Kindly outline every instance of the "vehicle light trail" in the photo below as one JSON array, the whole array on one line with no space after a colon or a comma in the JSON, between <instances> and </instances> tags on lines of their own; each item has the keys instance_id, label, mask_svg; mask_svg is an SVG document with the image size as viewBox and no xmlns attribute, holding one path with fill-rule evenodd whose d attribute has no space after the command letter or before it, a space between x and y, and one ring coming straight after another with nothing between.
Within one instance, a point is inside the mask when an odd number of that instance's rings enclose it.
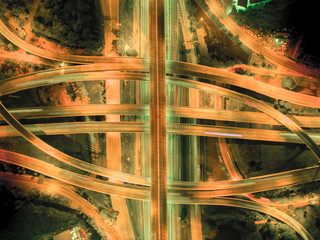
<instances>
[{"instance_id":1,"label":"vehicle light trail","mask_svg":"<svg viewBox=\"0 0 320 240\"><path fill-rule=\"evenodd\" d=\"M319 167L310 167L308 168L296 170L247 179L235 181L230 180L226 181L210 182L168 181L169 197L176 199L178 202L185 197L195 197L207 199L212 197L237 195L247 193L260 192L275 189L281 187L296 185L319 180L320 178L318 173ZM92 179L92 181L88 181L88 176L74 173L57 167L53 164L39 160L35 158L20 154L4 150L0 150L0 159L1 161L17 165L63 181L70 184L86 188L87 189L103 193L140 200L147 198L145 191L150 191L150 183L143 186L126 185L97 179ZM129 192L133 189L136 189L136 192ZM124 172L119 174L127 175ZM148 179L144 178L147 183Z\"/></svg>"},{"instance_id":2,"label":"vehicle light trail","mask_svg":"<svg viewBox=\"0 0 320 240\"><path fill-rule=\"evenodd\" d=\"M195 72L189 75L192 77L199 77L203 76L210 80L221 80L233 85L247 88L252 90L251 86L255 86L254 91L270 96L279 97L279 98L288 100L294 103L314 107L318 107L320 104L320 99L306 96L303 100L304 94L298 94L290 92L283 90L276 89L271 86L267 86L263 87L263 83L259 83L257 88L255 84L249 85L254 82L249 78L237 76L233 74L225 75L221 73L217 70L212 68L208 70L209 69L201 69L201 66L196 67L201 71L195 73L196 70L190 70L195 66L189 65L190 66L185 66L181 69L176 70L174 64L168 63L170 73L179 74L179 71L185 75L184 73L190 71ZM67 61L79 63L104 62L111 62L113 61L121 63L120 65L124 63L128 64L130 63L134 63L135 60L131 59L123 59L98 57L87 56L89 57L81 56L76 56L68 55L60 56L57 54L46 52L38 48L27 43L21 39L17 38L8 26L1 21L0 26L0 32L11 41L16 45L26 48L29 52L33 53L53 59L63 59L63 61ZM302 139L318 158L320 157L320 150L308 135L291 119L272 110L266 105L258 101L252 101L256 103L252 103L251 99L249 97L250 101L248 101L249 105L253 106L262 111L267 113L275 119L276 119L294 133ZM37 147L41 146L43 151L61 159L67 159L74 162L78 161L78 159L73 159L69 156L65 155L48 145L44 145L41 141L30 132L29 132L10 115L1 104L1 111L3 116L6 121L10 124L23 136ZM48 75L44 73L39 73L41 78L43 74L43 76L47 76L47 79L38 79L39 80L38 84L43 85L57 83L56 79L57 80L62 82L65 81L78 81L78 79L82 77L86 80L91 80L102 76L107 73L96 73L94 68L91 73L89 71L81 74L83 75L71 74L78 70L74 68L65 71L63 70L61 71L55 70L50 73L53 75L61 74L60 79L59 76L48 77ZM212 204L231 206L233 205L239 207L239 206L247 208L250 204L245 202L239 203L229 203L234 200L224 199L219 202L219 200L211 200ZM300 226L295 225L295 222L290 222L290 219L283 217L287 222L289 221L290 226L293 226L296 231L299 232L304 239L311 239L307 232L300 228ZM276 182L284 179L288 180L287 185L294 183L290 180L295 177L291 174L288 174L283 176L277 176L269 177L269 179ZM243 134L233 134L225 133L207 132L205 130L204 135L215 135L229 137L243 137ZM16 85L17 87L14 91L19 88L29 88L33 86L33 82L31 81L29 82L21 82ZM258 181L254 181L250 182L243 182L242 181L242 186L250 186L250 184L258 184ZM163 40L161 33L161 29L156 28L151 30L156 31L161 34L159 35L155 35L156 38L160 37L160 40ZM159 19L155 19L159 16L151 14L148 16L152 19L153 17L159 24ZM4 91L12 91L13 87L9 85L9 87L3 87ZM179 196L178 192L175 192L177 198L172 197L172 201L179 201ZM198 201L198 202L205 203L200 200L197 200L194 196L194 199L190 200L192 204ZM137 77L138 73L130 79L133 80L138 80L142 78ZM201 195L205 197L211 196L215 196L214 189L213 193L205 195L205 194ZM218 89L213 90L213 88L208 92L222 92ZM114 173L117 177L122 176L126 176L119 173ZM211 74L210 71L215 71L219 73L217 75ZM186 131L180 131L188 135L191 132L184 130ZM180 204L185 202L187 205L188 200L181 200ZM158 214L158 219L161 223L161 217L165 217ZM127 176L127 180L130 184L131 176ZM151 78L156 75L151 71L150 72ZM160 7L156 13L161 13L162 9ZM235 99L240 99L239 95L234 95ZM160 44L157 47L163 48L164 44ZM122 66L117 69L120 71L124 70ZM286 65L290 67L288 63L283 62L284 67ZM156 25L154 24L150 24L150 29ZM5 83L0 85L4 86L9 83L4 81ZM258 187L252 187L251 190L256 190ZM108 72L108 75L115 74L117 73ZM166 124L163 125L162 130L166 128ZM157 56L152 54L150 59ZM84 168L89 167L93 167L87 164ZM271 210L262 210L266 212L271 212ZM221 191L223 195L228 193L222 191ZM153 90L153 88L150 83L150 89ZM225 92L226 96L231 92ZM154 64L151 60L150 66ZM149 2L157 2L157 0L151 1ZM132 70L136 69L133 66L131 69ZM170 72L170 67L172 67L172 72ZM195 84L195 89L199 89ZM153 95L153 97L149 99L156 99ZM165 123L165 113L163 118ZM159 122L155 124L159 127ZM188 126L183 126L185 130ZM95 188L96 186L91 185L92 188ZM155 43L153 40L149 42ZM165 74L165 70L161 73ZM162 131L163 135L166 131ZM144 181L140 179L140 183ZM210 201L208 199L207 202L209 204ZM274 213L274 217L278 213ZM160 224L160 228L164 226ZM159 231L163 233L163 229ZM126 71L127 70L131 71L127 67ZM128 194L126 193L122 193L123 195ZM279 134L280 137L284 135ZM103 170L104 169L100 169L96 171ZM236 184L241 184L241 183L237 182ZM237 192L234 190L233 194ZM160 52L156 52L157 55ZM157 70L157 73L161 72ZM63 77L66 80L62 80ZM169 78L169 80L175 80ZM151 127L151 133L153 128ZM179 127L175 127L176 130ZM81 166L81 160L79 163ZM107 173L111 175L111 172ZM217 201L214 204L213 201ZM147 75L145 74L139 74L142 75ZM165 21L160 21L161 23ZM160 66L162 64L160 61ZM190 73L185 73L187 75ZM161 88L159 92L157 93L161 92ZM190 126L189 130L192 128ZM166 222L162 220L163 223ZM152 40L152 37L149 39ZM295 65L291 65L291 67ZM52 80L49 82L48 80ZM165 86L163 89L165 90ZM243 102L243 98L241 101ZM179 65L180 63L176 64ZM49 172L46 173L50 174ZM32 79L33 78L29 76Z\"/></svg>"},{"instance_id":3,"label":"vehicle light trail","mask_svg":"<svg viewBox=\"0 0 320 240\"><path fill-rule=\"evenodd\" d=\"M3 150L0 150L0 160L6 162L30 169L45 175L73 185L88 189L102 193L146 201L150 201L150 189L141 187L108 182L97 179L91 182L86 180L86 176L84 176L58 168L53 165L28 156ZM240 207L262 212L279 219L297 231L301 235L303 239L313 239L308 233L297 221L276 209L272 208L253 202L231 198L220 198L209 196L202 196L197 192L190 194L187 189L184 193L174 192L169 192L168 199L168 203L173 204L191 204L216 205ZM240 186L231 188L234 192L229 195L234 195L239 193ZM307 172L305 176L310 178L311 172ZM254 181L254 186L257 185L257 177ZM263 187L269 187L268 184L263 183ZM318 168L309 169L316 172ZM284 182L280 180L276 181L272 181L282 183ZM211 184L218 184L216 181ZM248 192L247 188L243 191ZM261 190L256 188L255 190L259 191ZM238 185L241 181L237 181ZM235 183L232 180L231 183ZM291 181L290 185L293 184Z\"/></svg>"},{"instance_id":4,"label":"vehicle light trail","mask_svg":"<svg viewBox=\"0 0 320 240\"><path fill-rule=\"evenodd\" d=\"M167 151L166 118L166 58L165 53L166 49L165 40L165 0L149 0L149 58L150 78L149 85L150 119L150 135L151 187L151 238L154 240L163 240L168 238L167 229Z\"/></svg>"},{"instance_id":5,"label":"vehicle light trail","mask_svg":"<svg viewBox=\"0 0 320 240\"><path fill-rule=\"evenodd\" d=\"M5 80L0 83L0 95L8 94L33 87L39 86L35 82L41 80L42 84L40 85L49 85L55 83L59 83L71 81L85 81L107 79L118 79L137 80L143 78L148 79L148 75L145 73L149 71L147 68L148 61L144 59L133 59L129 63L125 61L114 64L113 63L78 66L78 67L73 66L74 72L70 71L62 76L59 71L53 70L55 72L47 71L46 70L44 76L38 76L34 74L30 74ZM175 74L207 79L209 80L218 81L251 90L272 98L280 99L299 105L316 108L320 108L320 98L291 91L268 84L259 81L249 76L242 76L234 73L230 73L216 68L187 63L171 61L167 61L167 73ZM30 82L24 88L18 85L24 82ZM135 71L135 73L131 72L110 72L113 71ZM117 63L117 58L113 60ZM137 73L139 72L146 72L144 73ZM32 83L36 84L31 86ZM72 77L75 73L76 75Z\"/></svg>"},{"instance_id":6,"label":"vehicle light trail","mask_svg":"<svg viewBox=\"0 0 320 240\"><path fill-rule=\"evenodd\" d=\"M302 128L297 125L295 121L292 120L283 114L267 104L252 97L247 96L243 94L226 89L221 88L221 87L209 84L197 82L196 84L193 80L185 79L180 79L176 78L178 79L173 79L167 80L167 83L172 84L177 84L186 87L196 88L211 93L213 93L232 98L238 101L243 102L248 100L255 104L257 109L267 114L278 121L286 127L291 131L301 138L315 155L320 162L320 149L316 143L308 136Z\"/></svg>"},{"instance_id":7,"label":"vehicle light trail","mask_svg":"<svg viewBox=\"0 0 320 240\"><path fill-rule=\"evenodd\" d=\"M267 141L279 142L304 143L293 133L274 130L255 129L231 127L217 126L203 125L187 124L167 123L167 133L181 135L215 137L219 137L241 139ZM115 122L111 123L105 122L95 122L75 122L36 124L28 124L24 125L25 129L36 135L50 135L73 134L96 133L114 132L127 133L149 133L149 125L142 122ZM19 136L19 133L9 126L0 126L0 137L10 137ZM320 134L310 134L316 143L320 143ZM212 131L218 131L211 135Z\"/></svg>"},{"instance_id":8,"label":"vehicle light trail","mask_svg":"<svg viewBox=\"0 0 320 240\"><path fill-rule=\"evenodd\" d=\"M149 116L148 105L124 104L83 104L79 105L67 105L35 107L25 108L13 108L7 110L17 119L29 119L44 118L59 117L82 116L95 116L109 114L130 115L145 116ZM199 108L183 107L167 106L167 117L172 116L190 118L204 119L239 122L263 124L276 125L282 125L280 123L264 113L258 112L235 111ZM297 121L302 128L320 128L320 117L314 116L302 116L290 115L289 118Z\"/></svg>"},{"instance_id":9,"label":"vehicle light trail","mask_svg":"<svg viewBox=\"0 0 320 240\"><path fill-rule=\"evenodd\" d=\"M256 104L256 108L264 112L281 123L289 129L298 135L310 148L319 158L320 154L320 151L317 145L313 143L309 136L307 136L301 128L292 120L287 117L283 114L277 111L268 105L257 100L253 98L236 92L212 85L203 83L196 82L192 80L175 78L167 78L167 83L169 83L187 87L191 88L195 88L204 91L217 94L223 95L228 97L233 98L241 102L246 101L246 100L252 102ZM5 88L3 84L0 89L10 89L10 87ZM86 66L86 68L91 68L91 66ZM10 84L11 88L13 86ZM101 67L103 66L98 65Z\"/></svg>"},{"instance_id":10,"label":"vehicle light trail","mask_svg":"<svg viewBox=\"0 0 320 240\"><path fill-rule=\"evenodd\" d=\"M7 119L10 123L10 125L14 127L25 139L34 145L47 154L59 160L77 168L102 176L111 178L115 177L114 179L121 181L126 181L126 175L119 174L119 172L114 171L101 167L84 162L76 158L70 156L54 148L43 141L37 137L28 130L13 117L5 108L0 101L0 113L3 118ZM146 182L140 177L137 176L133 177L137 180L136 184L142 184Z\"/></svg>"},{"instance_id":11,"label":"vehicle light trail","mask_svg":"<svg viewBox=\"0 0 320 240\"><path fill-rule=\"evenodd\" d=\"M291 120L287 121L282 120L288 118L283 114L266 104L253 98L230 90L204 83L196 82L195 81L186 79L171 78L167 79L167 83L172 84L199 89L207 92L220 94L228 97L233 98L241 102L248 100L254 102L257 106L257 108L263 111L272 117L277 120L300 137L303 142L306 143L316 156L319 158L320 154L319 148L314 142L295 122ZM104 168L99 169L99 166L91 166L86 163L79 160L75 158L69 156L61 152L47 144L42 141L29 131L22 126L6 109L1 103L0 108L0 112L3 117L23 136L28 140L48 154L58 159L78 168L88 171L88 169L96 172L94 173L105 177ZM115 172L111 175L115 176Z\"/></svg>"},{"instance_id":12,"label":"vehicle light trail","mask_svg":"<svg viewBox=\"0 0 320 240\"><path fill-rule=\"evenodd\" d=\"M242 135L234 134L220 133L205 132L204 133L204 134L213 135L221 136L230 137L238 137L242 138Z\"/></svg>"}]
</instances>

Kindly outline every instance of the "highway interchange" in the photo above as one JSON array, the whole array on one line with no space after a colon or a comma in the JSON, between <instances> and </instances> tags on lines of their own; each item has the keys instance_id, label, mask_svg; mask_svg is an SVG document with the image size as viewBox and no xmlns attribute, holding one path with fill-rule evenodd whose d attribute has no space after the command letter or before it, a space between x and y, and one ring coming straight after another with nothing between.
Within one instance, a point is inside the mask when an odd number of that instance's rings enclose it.
<instances>
[{"instance_id":1,"label":"highway interchange","mask_svg":"<svg viewBox=\"0 0 320 240\"><path fill-rule=\"evenodd\" d=\"M301 224L288 215L268 205L254 201L248 201L225 197L264 191L319 180L317 166L248 179L239 180L240 176L233 173L231 180L218 182L202 182L198 179L186 181L167 180L166 134L180 134L190 136L202 136L219 138L231 138L280 142L305 143L320 161L319 134L307 132L304 128L319 128L319 117L287 116L264 102L247 95L215 85L201 82L196 79L204 79L228 84L250 90L271 98L281 99L294 104L320 109L320 98L291 91L260 82L248 76L243 76L220 69L197 65L192 52L189 56L189 63L176 61L174 57L166 61L163 51L165 44L164 37L163 18L157 19L152 17L164 11L164 1L150 1L149 30L156 24L160 24L159 33L149 31L150 42L159 44L162 49L158 50L150 43L149 50L152 55L149 59L144 58L118 57L100 57L68 55L57 54L34 46L17 37L4 21L0 21L0 33L17 46L37 56L57 61L81 64L79 65L38 72L5 80L0 83L0 97L31 88L67 82L106 80L129 80L139 83L153 80L151 88L160 92L150 93L150 111L147 104L134 105L130 104L110 103L93 107L89 105L6 109L4 105L0 104L0 116L12 127L0 126L0 137L21 136L44 152L58 160L87 172L108 178L108 182L70 172L38 159L0 149L0 157L2 161L14 164L43 174L60 181L49 180L44 183L58 185L56 192L80 204L81 198L74 195L68 195L64 189L69 184L118 197L147 201L151 201L152 217L151 234L157 239L168 239L167 204L208 205L231 206L250 209L268 214L286 223L298 232L303 239L313 239ZM151 150L155 155L151 157L151 170L155 172L148 176L136 176L85 162L64 153L42 141L37 135L73 134L78 133L99 133L108 132L150 134ZM230 110L195 107L192 98L189 105L193 107L165 106L165 79L167 84L214 94L239 101L261 111L259 112L235 112ZM239 37L240 41L254 52L263 53L268 60L279 66L312 78L319 78L319 72L299 65L288 59L275 55L244 32L227 16L216 1L206 0L212 14L216 15L223 24ZM150 122L119 122L92 122L31 124L21 125L17 119L47 118L77 116L132 115L150 117ZM186 118L255 123L285 126L287 130L271 130L190 124L167 123L166 115ZM111 239L127 239L120 233L115 230L122 231L122 226L108 227L87 203L81 203L87 212L95 216L96 221L103 226ZM28 177L14 177L2 173L1 179L28 184ZM185 10L183 1L171 1L176 3L181 11ZM190 219L191 225L199 223L195 215ZM121 224L130 224L130 219L123 219ZM193 238L197 239L201 233L192 233ZM226 156L222 156L227 166L229 161ZM164 99L156 103L162 93ZM120 207L126 209L125 200ZM237 171L231 167L227 169L231 172ZM180 19L186 18L185 14L181 14ZM188 36L188 31L184 30L184 34ZM120 162L115 158L112 162ZM156 55L159 50L162 54ZM163 194L157 195L159 191Z\"/></svg>"}]
</instances>

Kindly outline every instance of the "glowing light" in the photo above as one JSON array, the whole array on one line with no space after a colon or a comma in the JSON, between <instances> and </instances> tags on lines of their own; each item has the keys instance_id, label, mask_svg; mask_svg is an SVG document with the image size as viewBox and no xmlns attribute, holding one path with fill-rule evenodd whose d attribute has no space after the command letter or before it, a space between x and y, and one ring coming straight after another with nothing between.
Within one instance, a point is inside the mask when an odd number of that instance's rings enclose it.
<instances>
[{"instance_id":1,"label":"glowing light","mask_svg":"<svg viewBox=\"0 0 320 240\"><path fill-rule=\"evenodd\" d=\"M55 184L51 184L50 187L49 185L47 189L49 193L53 193L57 192L57 186Z\"/></svg>"},{"instance_id":2,"label":"glowing light","mask_svg":"<svg viewBox=\"0 0 320 240\"><path fill-rule=\"evenodd\" d=\"M257 106L257 105L247 100L246 99L245 104L255 107Z\"/></svg>"},{"instance_id":3,"label":"glowing light","mask_svg":"<svg viewBox=\"0 0 320 240\"><path fill-rule=\"evenodd\" d=\"M8 111L12 114L21 113L19 112L32 113L39 112L43 112L43 109L22 109L24 110L18 109L15 109Z\"/></svg>"},{"instance_id":4,"label":"glowing light","mask_svg":"<svg viewBox=\"0 0 320 240\"><path fill-rule=\"evenodd\" d=\"M237 137L242 137L242 135L236 134L231 134L219 133L205 132L204 133L204 134L213 135L222 136Z\"/></svg>"}]
</instances>

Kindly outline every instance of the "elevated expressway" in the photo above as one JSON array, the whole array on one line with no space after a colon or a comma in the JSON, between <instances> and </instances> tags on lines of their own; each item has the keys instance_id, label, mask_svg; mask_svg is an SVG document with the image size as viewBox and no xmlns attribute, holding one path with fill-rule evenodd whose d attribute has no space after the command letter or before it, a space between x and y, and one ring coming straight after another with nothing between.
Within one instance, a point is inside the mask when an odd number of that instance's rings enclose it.
<instances>
[{"instance_id":1,"label":"elevated expressway","mask_svg":"<svg viewBox=\"0 0 320 240\"><path fill-rule=\"evenodd\" d=\"M149 116L148 105L122 104L108 104L104 105L98 104L85 104L83 105L76 105L66 106L68 105L52 106L35 107L25 108L14 108L7 110L17 119L25 119L48 118L64 117L85 116L97 116L107 114L124 115ZM173 106L171 107L167 107L167 115L185 118L194 118L211 120L226 121L249 123L273 125L281 125L280 123L266 114L261 112L254 112L238 111L224 110L184 107L177 107ZM288 118L297 121L302 128L320 128L320 117L314 116L306 116L292 115ZM4 120L1 117L0 115L0 120Z\"/></svg>"},{"instance_id":2,"label":"elevated expressway","mask_svg":"<svg viewBox=\"0 0 320 240\"><path fill-rule=\"evenodd\" d=\"M55 83L68 81L95 80L103 79L108 76L108 70L129 71L136 71L135 73L128 73L132 77L128 79L134 80L141 79L146 80L147 76L146 74L137 73L137 71L144 72L142 71L147 71L142 65L136 64L131 66L128 64L124 64L122 70L120 64L106 64L98 66L90 65L63 69L62 71L58 70L46 72L20 78L14 78L3 82L0 86L0 95L12 93L16 91L33 87L46 85L52 82L53 78ZM297 134L303 141L308 142L308 145L313 152L318 156L320 156L319 149L312 141L309 137L293 120L271 107L267 104L248 96L226 89L213 85L182 78L172 77L167 77L167 83L197 89L235 99L245 104L247 104L269 115L285 126L291 131ZM202 71L204 72L197 71L193 74L186 71L179 71L179 65L177 62L169 62L168 69L169 73L189 75L208 79L210 80L215 78L206 73L211 69L207 67ZM295 102L304 105L310 105L310 102L305 100L313 100L313 106L317 106L319 103L319 98L303 94L295 94L301 98L297 98ZM102 72L94 73L86 72L83 74L79 74L73 75L72 72L79 68L84 72L84 68L92 69L92 67L100 70ZM278 92L280 96L282 92L286 92L286 90L271 86L270 91L267 95L272 97L273 92ZM127 78L123 72L120 72L120 79ZM68 72L64 79L60 74L64 72ZM116 77L114 72L108 77L112 76L114 80ZM287 96L291 96L289 95L282 96L282 99L287 100ZM181 65L192 66L194 65L181 63ZM237 81L233 84L235 85L239 82L241 86L241 81ZM49 78L45 78L45 74L49 74ZM257 84L255 90L259 91ZM169 67L172 65L178 68ZM178 70L172 71L172 69L178 69ZM33 84L37 81L37 85ZM134 69L137 65L137 69Z\"/></svg>"},{"instance_id":3,"label":"elevated expressway","mask_svg":"<svg viewBox=\"0 0 320 240\"><path fill-rule=\"evenodd\" d=\"M240 207L262 212L277 218L286 223L298 232L303 239L313 239L304 228L296 221L287 215L278 210L269 207L262 204L237 199L217 198L219 195L228 196L228 190L226 191L220 186L213 186L210 184L221 184L225 186L229 186L230 195L240 194L248 192L247 185L254 185L256 191L269 190L267 183L264 179L261 184L256 184L261 181L257 179L249 179L249 180L208 183L210 189L214 189L215 193L210 193L208 197L195 190L195 194L191 194L193 190L177 191L168 191L168 202L174 204L195 204L216 205ZM144 187L114 183L91 178L64 170L53 165L31 157L3 150L0 150L0 159L3 161L27 168L40 173L70 184L84 188L102 193L140 200L146 201L150 200L150 193L148 189ZM312 174L319 171L317 167L313 168L310 168L308 172L303 175L310 180ZM284 180L280 180L280 176L265 176L264 178L269 178L270 182L280 182L283 184ZM284 179L287 179L291 175L295 175L291 173L285 173ZM248 181L242 185L242 181ZM258 189L257 185L263 188ZM293 183L292 181L289 185Z\"/></svg>"},{"instance_id":4,"label":"elevated expressway","mask_svg":"<svg viewBox=\"0 0 320 240\"><path fill-rule=\"evenodd\" d=\"M212 85L199 82L185 78L172 77L172 75L186 76L222 82L248 89L273 98L278 98L300 105L319 108L320 102L319 98L292 92L259 82L250 78L226 72L218 69L191 64L171 61L167 61L166 69L167 75L167 83L217 94L232 98L256 108L264 113L238 113L247 121L255 121L258 115L268 120L268 124L284 124L293 134L286 132L275 132L272 142L277 140L288 141L293 138L297 141L306 143L319 159L320 153L317 143L301 127L313 126L317 127L317 117L312 121L306 117L289 117L280 113L268 105L251 97ZM24 127L1 104L0 111L3 118L23 137L48 154L75 167L112 179L128 183L122 184L99 180L77 174L58 168L53 165L34 158L11 152L0 150L0 160L27 168L76 186L83 187L95 191L112 195L146 201L150 201L150 179L114 171L83 162L65 154L43 142L31 132L39 131L39 126ZM16 45L36 55L54 60L85 64L96 63L92 65L75 66L67 68L41 72L10 79L0 83L0 96L35 87L72 81L85 81L107 79L124 79L140 81L147 81L149 77L148 60L142 59L62 55L54 54L33 46L18 38L4 23L0 20L0 32ZM318 166L305 169L297 170L244 180L216 182L168 182L168 203L177 204L208 204L241 207L263 212L280 219L292 227L305 239L313 239L301 225L287 215L262 204L237 199L225 198L216 198L220 196L229 196L253 192L257 192L318 180ZM213 111L195 108L189 113L186 108L175 107L167 109L179 116L195 118L201 114L201 118L215 119L214 114L225 113L219 116L222 120L239 121L238 114L231 117L228 111L220 110ZM218 132L218 127L189 125L168 125L168 130L179 132L184 128L187 135L215 136L212 130L220 137L231 129L219 127L222 132ZM108 111L114 114L146 114L145 106L121 106L118 110L111 106L104 106L91 112L94 115ZM148 131L148 125L144 124L115 123L112 127L105 122L103 131L129 131L129 128L135 127L132 132ZM61 116L79 115L80 111L86 110L86 106L79 106L75 107L61 107L53 109ZM22 117L34 110L39 111L30 117L48 117L43 108L28 109L10 110L15 115ZM78 123L86 126L86 129L79 132L96 132L104 125L100 123ZM47 134L54 134L54 129L61 128L64 124L48 124L41 127L47 127ZM13 132L6 127L2 127L1 132L6 136ZM233 135L243 136L246 130L236 129ZM70 133L71 129L67 126L65 132ZM301 122L300 127L295 121ZM258 139L257 134L252 139ZM295 133L298 137L292 137ZM268 136L273 134L267 132ZM248 132L256 131L252 129Z\"/></svg>"},{"instance_id":5,"label":"elevated expressway","mask_svg":"<svg viewBox=\"0 0 320 240\"><path fill-rule=\"evenodd\" d=\"M76 81L88 81L104 79L125 79L129 80L148 79L148 59L124 58L115 58L115 62L103 64L95 64L75 66L65 68L39 72L15 78L5 80L0 83L0 95L4 95L34 87ZM244 76L229 72L216 68L181 62L171 61L167 61L167 74L173 74L199 78L220 82L244 88L269 97L286 101L299 105L315 108L320 108L320 98L314 96L298 93L281 88L256 80L252 77L248 76ZM110 62L113 58L108 58Z\"/></svg>"},{"instance_id":6,"label":"elevated expressway","mask_svg":"<svg viewBox=\"0 0 320 240\"><path fill-rule=\"evenodd\" d=\"M292 174L291 172L278 175L278 174L270 177L271 181L267 183L266 179L260 180L255 180L250 184L244 181L251 181L249 180L243 180L242 186L249 187L250 190L247 189L241 192L241 187L238 186L240 182L230 181L231 185L228 183L224 183L228 186L233 190L229 195L226 191L221 189L221 193L220 194L224 196L245 193L253 191L253 192L265 190L265 186L268 186L268 189L273 188L279 187L279 185L283 186L288 184L289 185L316 180L317 178L316 174L317 172L317 168L310 168L312 169L303 170L302 172L306 171L307 174L303 174L302 176L297 177L296 173ZM255 106L265 111L277 111L269 107L264 105L263 103L253 99L251 97L246 97L231 91L227 90L208 84L198 83L191 80L175 78L173 79L168 78L168 82L177 84L181 83L190 87L196 87L202 90L214 92L225 95L229 94L229 97L232 97L240 99L244 102L249 100L246 98L249 98L251 105ZM199 183L192 182L188 183L183 183L183 186L179 189L183 189L187 188L190 192L192 189L196 192L195 197L208 198L219 196L219 187L212 185L215 183ZM141 178L133 176L129 176L122 173L116 173L115 179L125 181L136 184L148 186L148 180L146 179L141 180ZM11 115L6 115L6 111L3 106L1 112L4 118L21 133L26 129L23 126L15 123L9 119ZM174 194L171 199L170 191L175 189L174 186L175 184L168 183L169 189L168 201L178 201L173 199L178 199ZM285 116L280 115L282 118L279 122L283 122L291 128L290 125L291 124L295 125L294 122ZM27 134L24 136L31 142L38 139L27 131L23 134ZM35 168L31 166L23 165L25 164L14 162L10 162L36 171L40 168ZM126 111L132 114L136 114L137 110L132 109L127 107ZM141 114L145 113L144 106L140 107L140 111L138 105L137 107ZM5 84L9 84L13 82L10 81L16 81L20 78L15 78L5 82ZM37 84L32 83L28 82L28 88L37 86ZM40 78L36 82L40 83L40 85L44 85L44 81ZM201 193L205 189L210 189L209 192L211 193ZM15 91L11 91L10 93L20 90L12 85L11 85ZM34 142L37 147L43 143L38 142ZM261 188L257 187L258 186L257 181L262 183ZM190 193L183 193L182 196L190 196ZM104 176L113 178L113 176L109 174L109 175L105 174ZM54 74L61 74L61 71L55 71ZM69 178L69 184L70 183L76 185L79 183L71 182ZM201 184L193 188L190 185L194 185L195 184ZM279 115L272 112L271 116L277 116ZM84 169L88 171L90 169L87 165ZM202 128L205 126L189 126L194 127ZM54 176L51 174L50 176L60 179L59 176ZM95 123L79 123L82 124L86 124L91 125ZM94 187L90 190L100 191ZM26 87L22 82L22 88L25 89ZM278 183L272 187L271 183L275 183L276 182ZM79 162L73 166L79 167ZM138 199L140 197L135 196L129 196ZM44 174L48 174L47 172L39 171ZM71 73L70 77L74 80L74 75L73 77ZM34 165L34 160L33 158L31 165ZM77 109L73 109L77 112L80 111ZM179 107L175 110L179 112ZM181 128L177 130L181 133ZM190 129L185 134L189 134ZM209 131L207 130L203 130L199 132ZM40 76L46 75L40 73ZM86 76L88 77L90 74L87 73ZM127 123L118 123L123 125ZM198 112L203 110L199 109L198 108ZM139 124L144 128L143 124ZM53 128L49 126L49 130ZM8 155L6 152L6 160ZM44 167L40 167L41 169L45 169ZM138 181L132 180L134 179L138 179ZM112 110L112 109L109 105L109 109ZM55 149L50 149L55 152ZM51 171L53 166L50 166ZM69 115L67 112L65 116ZM190 118L193 116L189 114ZM258 103L260 105L254 105ZM103 106L104 109L107 106ZM117 109L117 110L119 114L119 109ZM120 132L120 129L116 130ZM138 132L135 129L134 132ZM69 72L68 70L64 72ZM81 107L86 107L85 105ZM257 114L256 112L252 114ZM70 179L75 179L73 177ZM68 181L64 179L67 183ZM61 126L58 127L61 129ZM123 129L123 126L120 127ZM21 81L19 84L21 85ZM126 131L128 131L125 127ZM105 129L101 131L105 131ZM242 99L240 98L245 97ZM96 184L92 185L95 186ZM205 185L207 186L200 186ZM9 161L5 160L3 161ZM88 178L85 179L88 180ZM274 180L277 179L277 181ZM179 185L181 184L177 183ZM118 195L118 189L117 192ZM110 192L107 193L110 194Z\"/></svg>"}]
</instances>

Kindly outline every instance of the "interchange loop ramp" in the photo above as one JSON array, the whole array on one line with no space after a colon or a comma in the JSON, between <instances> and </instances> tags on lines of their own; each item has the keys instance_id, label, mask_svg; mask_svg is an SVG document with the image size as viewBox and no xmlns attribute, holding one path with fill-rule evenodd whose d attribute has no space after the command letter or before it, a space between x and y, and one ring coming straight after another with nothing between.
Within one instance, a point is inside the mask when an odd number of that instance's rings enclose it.
<instances>
[{"instance_id":1,"label":"interchange loop ramp","mask_svg":"<svg viewBox=\"0 0 320 240\"><path fill-rule=\"evenodd\" d=\"M47 71L10 79L0 83L0 92L1 96L34 87L73 81L87 81L105 79L122 79L138 81L148 81L150 77L164 80L162 84L163 89L151 94L150 102L157 101L158 96L164 93L165 100L165 74L188 76L192 79L167 76L167 83L212 93L234 99L258 109L263 113L253 113L250 120L245 112L242 121L253 121L257 116L264 117L273 125L285 125L292 133L281 131L274 131L250 130L255 137L250 137L244 134L245 129L173 124L166 124L165 104L155 104L151 114L151 119L160 114L162 123L152 120L150 125L143 123L139 124L131 123L98 124L94 123L75 123L80 129L73 129L73 133L92 132L106 131L127 132L149 132L156 137L152 144L165 155L167 150L156 143L165 144L165 134L170 133L203 136L221 136L233 138L257 139L259 134L262 140L275 141L304 142L320 161L320 150L318 146L318 136L310 136L301 127L319 126L314 122L310 124L307 119L286 116L263 102L242 94L215 86L194 81L195 77L213 81L217 81L251 90L269 97L280 99L296 104L311 107L320 108L320 98L293 92L259 82L249 77L241 76L218 69L192 64L172 61L158 62L164 60L164 34L162 17L164 8L162 0L151 0L150 12L149 16L150 20L150 62L145 59L115 57L117 58L67 55L56 54L34 46L19 38L5 22L0 19L0 32L11 42L25 50L39 56L55 60L89 65ZM162 201L154 190L154 202L161 201L159 206L167 204L166 175L162 174L162 189L157 182L161 169L166 172L164 158L163 165L159 167L160 160L155 161L157 168L151 183L150 179L114 171L93 165L67 155L40 140L35 134L57 134L70 133L71 126L60 124L23 126L0 103L0 115L18 132L13 132L11 128L1 127L2 136L12 136L18 133L41 150L61 161L86 171L90 172L112 179L119 180L130 184L112 184L72 173L36 159L0 150L0 159L35 170L44 174L78 186L113 195L115 190L119 196L148 201L150 200L150 182L152 191L152 185L163 191ZM287 215L259 204L231 198L212 198L218 196L225 196L272 189L282 186L286 186L318 180L318 168L314 167L250 179L213 183L191 182L168 182L168 203L181 204L207 204L240 207L263 212L282 220L297 231L303 239L313 239L301 225ZM232 22L217 8L213 7L216 1L206 0L210 11L222 18L226 25L237 33L240 28L232 28ZM158 228L157 234L165 236L166 220L166 210L164 206L161 211L157 213L158 226L152 229ZM126 106L112 114L120 114L147 115L145 107L135 108ZM202 109L194 109L193 113L188 115L187 110L168 109L172 113L186 117L195 118L196 114L205 113ZM295 65L278 57L275 62L288 68L294 69ZM257 44L253 48L265 53L266 57L271 58L268 51ZM302 69L305 74L318 77L320 73L306 69ZM151 93L161 83L154 84L152 79L150 83ZM250 46L251 40L245 36L239 36ZM227 121L234 118L226 116L221 119ZM77 108L72 114L68 108L69 114L77 115ZM212 118L211 112L207 114L208 119ZM160 28L151 28L158 23ZM35 117L29 112L26 117ZM42 112L39 117L47 116ZM22 159L30 160L22 163ZM91 114L98 113L92 110ZM186 20L186 15L181 16ZM157 131L152 131L157 127ZM52 174L49 170L53 169Z\"/></svg>"}]
</instances>

